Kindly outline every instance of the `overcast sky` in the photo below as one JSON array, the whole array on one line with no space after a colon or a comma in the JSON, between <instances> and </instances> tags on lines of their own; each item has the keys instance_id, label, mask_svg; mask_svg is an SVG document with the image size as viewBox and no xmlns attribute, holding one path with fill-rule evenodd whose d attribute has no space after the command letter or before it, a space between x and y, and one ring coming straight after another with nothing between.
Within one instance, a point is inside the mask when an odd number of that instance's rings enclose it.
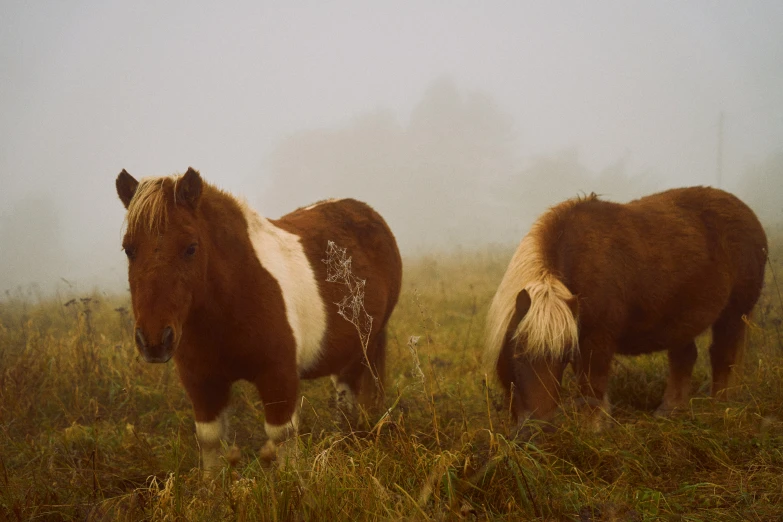
<instances>
[{"instance_id":1,"label":"overcast sky","mask_svg":"<svg viewBox=\"0 0 783 522\"><path fill-rule=\"evenodd\" d=\"M482 91L513 119L516 153L523 159L574 147L585 165L598 170L622 158L636 172L648 172L669 185L714 183L719 114L724 112L724 175L737 177L747 166L781 148L783 136L783 1L400 2L81 2L1 0L0 27L0 215L9 213L26 198L39 197L52 202L60 221L59 236L84 261L79 277L105 269L105 259L115 259L110 277L125 278L119 243L123 212L114 188L114 178L123 167L138 177L170 174L194 166L210 181L257 202L264 198L249 193L267 186L269 156L284 138L300 130L338 128L371 111L388 109L403 125L429 85L445 75L464 92Z\"/></svg>"}]
</instances>

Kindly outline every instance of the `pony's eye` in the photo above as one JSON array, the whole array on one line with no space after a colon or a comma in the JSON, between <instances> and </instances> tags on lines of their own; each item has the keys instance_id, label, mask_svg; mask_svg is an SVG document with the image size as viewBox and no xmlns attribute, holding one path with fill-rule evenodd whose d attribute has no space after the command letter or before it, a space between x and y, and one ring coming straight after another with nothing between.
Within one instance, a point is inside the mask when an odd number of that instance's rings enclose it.
<instances>
[{"instance_id":1,"label":"pony's eye","mask_svg":"<svg viewBox=\"0 0 783 522\"><path fill-rule=\"evenodd\" d=\"M127 257L129 260L133 260L135 257L136 251L134 247L129 246L123 248Z\"/></svg>"},{"instance_id":2,"label":"pony's eye","mask_svg":"<svg viewBox=\"0 0 783 522\"><path fill-rule=\"evenodd\" d=\"M185 257L191 257L196 253L197 247L197 243L192 243L192 244L188 246L184 253Z\"/></svg>"}]
</instances>

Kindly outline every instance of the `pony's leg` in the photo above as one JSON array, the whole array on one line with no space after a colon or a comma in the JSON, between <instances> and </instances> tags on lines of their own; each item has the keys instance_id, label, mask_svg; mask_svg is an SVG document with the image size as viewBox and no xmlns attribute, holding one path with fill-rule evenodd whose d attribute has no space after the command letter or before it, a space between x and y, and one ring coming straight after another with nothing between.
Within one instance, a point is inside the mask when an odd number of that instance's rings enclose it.
<instances>
[{"instance_id":1,"label":"pony's leg","mask_svg":"<svg viewBox=\"0 0 783 522\"><path fill-rule=\"evenodd\" d=\"M586 414L589 427L595 431L600 431L604 428L611 413L611 405L608 398L607 391L612 359L615 352L615 343L607 336L595 336L586 337L581 343L579 359L575 365L581 395L582 411Z\"/></svg>"},{"instance_id":2,"label":"pony's leg","mask_svg":"<svg viewBox=\"0 0 783 522\"><path fill-rule=\"evenodd\" d=\"M200 422L197 420L195 424L197 438L201 452L202 462L204 473L207 477L214 475L221 467L220 459L222 452L222 443L226 438L228 430L228 419L225 409L212 421Z\"/></svg>"},{"instance_id":3,"label":"pony's leg","mask_svg":"<svg viewBox=\"0 0 783 522\"><path fill-rule=\"evenodd\" d=\"M360 393L362 400L361 405L367 407L378 407L383 405L384 399L384 388L383 383L385 375L386 344L387 340L385 328L383 326L369 341L366 354L362 353L353 362L336 374L331 376L336 393L335 402L338 416L337 422L343 425L343 429L351 429L355 427L359 419L359 405Z\"/></svg>"},{"instance_id":4,"label":"pony's leg","mask_svg":"<svg viewBox=\"0 0 783 522\"><path fill-rule=\"evenodd\" d=\"M264 405L265 417L265 429L268 439L260 454L262 460L269 461L274 460L283 461L282 455L279 454L283 444L298 433L299 418L297 401L298 391L298 376L295 372L287 378L284 372L277 373L270 371L266 371L256 380L255 384Z\"/></svg>"},{"instance_id":5,"label":"pony's leg","mask_svg":"<svg viewBox=\"0 0 783 522\"><path fill-rule=\"evenodd\" d=\"M691 340L686 346L675 349L668 349L669 373L667 384L662 403L656 411L656 415L666 415L678 409L686 407L688 402L692 372L697 358L697 349L695 341Z\"/></svg>"},{"instance_id":6,"label":"pony's leg","mask_svg":"<svg viewBox=\"0 0 783 522\"><path fill-rule=\"evenodd\" d=\"M709 349L712 369L712 397L724 397L728 386L733 366L737 363L737 355L744 346L744 336L746 326L740 313L733 314L723 314L712 327L712 343Z\"/></svg>"},{"instance_id":7,"label":"pony's leg","mask_svg":"<svg viewBox=\"0 0 783 522\"><path fill-rule=\"evenodd\" d=\"M338 415L338 422L347 422L349 428L355 424L357 419L357 403L358 383L361 375L357 376L343 373L339 375L332 375L331 378L335 391L335 404Z\"/></svg>"},{"instance_id":8,"label":"pony's leg","mask_svg":"<svg viewBox=\"0 0 783 522\"><path fill-rule=\"evenodd\" d=\"M269 462L277 460L279 464L284 465L290 460L296 460L296 448L294 445L294 453L286 452L286 446L295 443L295 437L298 433L299 419L299 412L297 408L286 423L282 425L271 425L265 421L265 430L268 436L268 440L262 448L260 452L260 457L262 461Z\"/></svg>"},{"instance_id":9,"label":"pony's leg","mask_svg":"<svg viewBox=\"0 0 783 522\"><path fill-rule=\"evenodd\" d=\"M335 389L336 422L344 431L350 431L357 426L359 418L359 404L358 400L360 391L363 384L367 384L373 379L364 377L367 370L367 365L363 355L345 368L338 374L332 376L332 382Z\"/></svg>"},{"instance_id":10,"label":"pony's leg","mask_svg":"<svg viewBox=\"0 0 783 522\"><path fill-rule=\"evenodd\" d=\"M183 377L182 381L193 404L197 439L199 444L203 469L206 477L214 475L221 466L220 458L222 453L222 444L228 434L228 420L226 411L230 396L230 384L221 382L199 383L192 383Z\"/></svg>"}]
</instances>

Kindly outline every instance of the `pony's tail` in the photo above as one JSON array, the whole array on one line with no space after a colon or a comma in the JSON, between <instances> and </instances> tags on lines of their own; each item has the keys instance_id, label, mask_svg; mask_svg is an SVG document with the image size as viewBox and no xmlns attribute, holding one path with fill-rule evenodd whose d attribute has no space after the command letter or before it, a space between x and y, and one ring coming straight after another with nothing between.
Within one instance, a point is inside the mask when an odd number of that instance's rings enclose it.
<instances>
[{"instance_id":1,"label":"pony's tail","mask_svg":"<svg viewBox=\"0 0 783 522\"><path fill-rule=\"evenodd\" d=\"M545 273L540 279L529 283L522 288L509 284L504 278L492 302L487 318L487 330L483 360L486 373L496 371L501 353L509 340L516 340L519 354L525 354L531 358L545 357L559 359L569 356L578 348L578 325L574 310L577 298L568 290L564 284L551 274ZM509 331L511 321L517 314L517 297L520 292L527 292L530 299L530 306L513 332Z\"/></svg>"}]
</instances>

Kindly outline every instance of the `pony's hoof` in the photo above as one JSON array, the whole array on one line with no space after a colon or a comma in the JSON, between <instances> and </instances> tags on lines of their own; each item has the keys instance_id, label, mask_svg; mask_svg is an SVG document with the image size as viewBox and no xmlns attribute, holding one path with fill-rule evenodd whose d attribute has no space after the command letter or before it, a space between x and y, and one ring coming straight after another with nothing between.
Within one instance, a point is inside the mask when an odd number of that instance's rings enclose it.
<instances>
[{"instance_id":1,"label":"pony's hoof","mask_svg":"<svg viewBox=\"0 0 783 522\"><path fill-rule=\"evenodd\" d=\"M241 451L237 445L232 445L229 449L225 456L226 460L230 466L234 467L238 465L238 464L241 459Z\"/></svg>"},{"instance_id":2,"label":"pony's hoof","mask_svg":"<svg viewBox=\"0 0 783 522\"><path fill-rule=\"evenodd\" d=\"M513 440L517 442L528 442L535 436L536 430L528 423L518 425L516 430L513 436Z\"/></svg>"},{"instance_id":3,"label":"pony's hoof","mask_svg":"<svg viewBox=\"0 0 783 522\"><path fill-rule=\"evenodd\" d=\"M220 468L215 468L213 469L204 469L201 478L206 484L210 484L215 482L218 478L220 474Z\"/></svg>"},{"instance_id":4,"label":"pony's hoof","mask_svg":"<svg viewBox=\"0 0 783 522\"><path fill-rule=\"evenodd\" d=\"M682 404L670 404L662 403L655 411L653 414L654 417L659 418L669 418L678 414L686 410L685 406Z\"/></svg>"},{"instance_id":5,"label":"pony's hoof","mask_svg":"<svg viewBox=\"0 0 783 522\"><path fill-rule=\"evenodd\" d=\"M612 426L611 408L611 404L605 395L602 399L587 396L577 399L574 403L581 425L586 429L594 433L601 433Z\"/></svg>"},{"instance_id":6,"label":"pony's hoof","mask_svg":"<svg viewBox=\"0 0 783 522\"><path fill-rule=\"evenodd\" d=\"M272 440L267 440L266 444L262 448L259 453L259 458L264 464L269 464L277 459L277 446Z\"/></svg>"},{"instance_id":7,"label":"pony's hoof","mask_svg":"<svg viewBox=\"0 0 783 522\"><path fill-rule=\"evenodd\" d=\"M291 438L281 443L275 443L271 440L267 440L266 444L262 448L259 453L259 458L262 464L269 466L274 463L280 468L287 468L292 465L296 464L298 456L298 446L295 438Z\"/></svg>"},{"instance_id":8,"label":"pony's hoof","mask_svg":"<svg viewBox=\"0 0 783 522\"><path fill-rule=\"evenodd\" d=\"M517 442L530 442L539 434L548 434L556 432L557 428L553 423L545 421L526 419L518 423L513 439Z\"/></svg>"},{"instance_id":9,"label":"pony's hoof","mask_svg":"<svg viewBox=\"0 0 783 522\"><path fill-rule=\"evenodd\" d=\"M653 417L659 419L670 419L682 414L685 410L682 408L657 408L653 414Z\"/></svg>"}]
</instances>

